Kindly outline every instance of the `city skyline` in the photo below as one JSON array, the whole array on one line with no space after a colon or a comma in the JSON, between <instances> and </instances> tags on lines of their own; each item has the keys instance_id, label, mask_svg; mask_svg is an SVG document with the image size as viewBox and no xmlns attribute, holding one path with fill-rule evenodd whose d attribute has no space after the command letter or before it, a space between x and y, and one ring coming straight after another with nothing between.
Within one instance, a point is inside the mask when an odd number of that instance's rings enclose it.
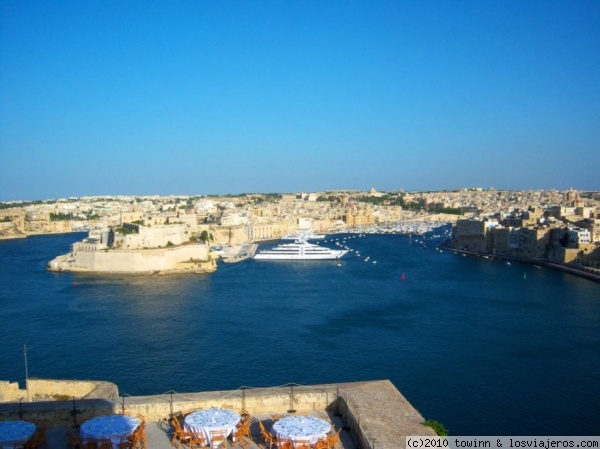
<instances>
[{"instance_id":1,"label":"city skyline","mask_svg":"<svg viewBox=\"0 0 600 449\"><path fill-rule=\"evenodd\" d=\"M180 195L320 191L344 189L394 191L450 190L473 187L519 190L558 189L598 190L600 124L600 28L600 3L589 1L563 2L350 2L204 2L86 3L10 1L0 4L0 201L26 200L103 195Z\"/></svg>"}]
</instances>

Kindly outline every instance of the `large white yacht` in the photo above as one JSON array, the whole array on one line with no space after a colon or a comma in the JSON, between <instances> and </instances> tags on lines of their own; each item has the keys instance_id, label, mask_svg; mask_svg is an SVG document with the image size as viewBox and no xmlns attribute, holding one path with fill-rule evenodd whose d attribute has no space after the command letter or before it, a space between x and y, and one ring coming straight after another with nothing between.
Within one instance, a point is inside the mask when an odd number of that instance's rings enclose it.
<instances>
[{"instance_id":1,"label":"large white yacht","mask_svg":"<svg viewBox=\"0 0 600 449\"><path fill-rule=\"evenodd\" d=\"M278 245L271 249L261 250L254 256L254 259L261 260L327 260L338 259L344 256L349 250L336 250L309 243L305 240L297 240L293 243L286 243Z\"/></svg>"}]
</instances>

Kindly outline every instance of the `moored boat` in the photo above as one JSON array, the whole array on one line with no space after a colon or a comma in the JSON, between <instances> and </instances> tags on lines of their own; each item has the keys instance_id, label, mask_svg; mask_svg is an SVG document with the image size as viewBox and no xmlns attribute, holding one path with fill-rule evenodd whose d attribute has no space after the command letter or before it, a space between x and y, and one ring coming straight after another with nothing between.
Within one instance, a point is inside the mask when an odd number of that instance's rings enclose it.
<instances>
[{"instance_id":1,"label":"moored boat","mask_svg":"<svg viewBox=\"0 0 600 449\"><path fill-rule=\"evenodd\" d=\"M293 243L287 243L278 245L271 249L260 250L254 257L254 259L261 260L330 260L339 259L345 255L349 250L336 250L310 243L305 240L298 240Z\"/></svg>"}]
</instances>

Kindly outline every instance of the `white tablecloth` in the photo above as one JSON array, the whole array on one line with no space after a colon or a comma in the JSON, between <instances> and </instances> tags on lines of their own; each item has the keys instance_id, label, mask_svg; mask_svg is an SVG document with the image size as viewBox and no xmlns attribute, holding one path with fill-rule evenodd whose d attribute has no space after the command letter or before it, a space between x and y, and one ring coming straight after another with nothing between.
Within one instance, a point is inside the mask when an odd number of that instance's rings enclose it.
<instances>
[{"instance_id":1,"label":"white tablecloth","mask_svg":"<svg viewBox=\"0 0 600 449\"><path fill-rule=\"evenodd\" d=\"M213 407L188 414L184 419L184 430L190 432L197 434L202 434L210 444L211 440L210 430L225 430L228 435L232 433L241 419L241 416L233 410Z\"/></svg>"},{"instance_id":2,"label":"white tablecloth","mask_svg":"<svg viewBox=\"0 0 600 449\"><path fill-rule=\"evenodd\" d=\"M32 423L25 421L14 420L10 421L0 421L0 446L11 448L15 445L21 445L28 441L36 430L36 426Z\"/></svg>"},{"instance_id":3,"label":"white tablecloth","mask_svg":"<svg viewBox=\"0 0 600 449\"><path fill-rule=\"evenodd\" d=\"M272 427L272 432L279 438L284 438L289 439L293 442L297 440L310 440L310 444L314 444L320 439L324 437L330 432L331 424L327 421L316 417L308 416L291 416L277 420Z\"/></svg>"},{"instance_id":4,"label":"white tablecloth","mask_svg":"<svg viewBox=\"0 0 600 449\"><path fill-rule=\"evenodd\" d=\"M129 437L133 432L141 423L140 419L132 416L124 415L109 415L93 418L84 422L80 428L80 434L81 438L105 439L107 438L111 440L114 449L118 449L118 445L122 437Z\"/></svg>"}]
</instances>

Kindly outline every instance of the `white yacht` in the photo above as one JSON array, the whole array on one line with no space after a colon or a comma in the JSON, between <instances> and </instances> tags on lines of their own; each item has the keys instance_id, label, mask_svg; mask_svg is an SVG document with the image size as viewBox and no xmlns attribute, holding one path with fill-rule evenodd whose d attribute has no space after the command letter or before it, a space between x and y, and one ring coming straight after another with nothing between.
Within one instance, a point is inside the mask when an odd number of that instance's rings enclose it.
<instances>
[{"instance_id":1,"label":"white yacht","mask_svg":"<svg viewBox=\"0 0 600 449\"><path fill-rule=\"evenodd\" d=\"M254 256L254 259L261 260L327 260L338 259L344 256L349 250L336 250L309 243L305 240L297 240L293 243L286 243L278 245L271 249L261 250Z\"/></svg>"}]
</instances>

